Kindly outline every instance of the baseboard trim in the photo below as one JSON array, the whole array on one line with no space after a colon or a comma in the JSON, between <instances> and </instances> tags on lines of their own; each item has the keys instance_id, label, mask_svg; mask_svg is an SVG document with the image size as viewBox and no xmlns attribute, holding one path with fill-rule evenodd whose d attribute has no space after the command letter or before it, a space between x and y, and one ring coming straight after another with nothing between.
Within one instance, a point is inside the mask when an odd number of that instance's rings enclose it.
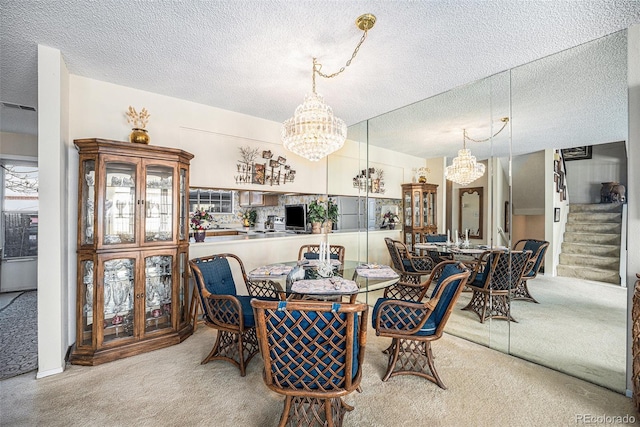
<instances>
[{"instance_id":1,"label":"baseboard trim","mask_svg":"<svg viewBox=\"0 0 640 427\"><path fill-rule=\"evenodd\" d=\"M36 375L36 379L39 379L58 374L63 372L65 368L61 367L45 371L38 371Z\"/></svg>"}]
</instances>

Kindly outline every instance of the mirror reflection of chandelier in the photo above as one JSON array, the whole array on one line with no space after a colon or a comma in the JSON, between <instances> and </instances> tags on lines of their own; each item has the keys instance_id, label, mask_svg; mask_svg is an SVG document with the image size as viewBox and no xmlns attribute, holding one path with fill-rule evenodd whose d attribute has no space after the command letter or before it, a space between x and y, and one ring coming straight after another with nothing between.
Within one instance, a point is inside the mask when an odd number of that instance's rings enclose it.
<instances>
[{"instance_id":1,"label":"mirror reflection of chandelier","mask_svg":"<svg viewBox=\"0 0 640 427\"><path fill-rule=\"evenodd\" d=\"M325 78L332 78L342 73L355 57L360 47L366 38L368 30L374 26L376 19L373 14L363 14L355 21L358 28L364 32L351 57L340 70L332 74L325 74L321 72L322 65L317 63L317 59L313 57L312 84L312 93L306 95L303 103L296 108L294 115L283 123L281 135L285 148L311 161L317 161L343 147L347 134L347 127L344 121L333 115L332 108L325 103L323 97L316 93L315 74Z\"/></svg>"},{"instance_id":2,"label":"mirror reflection of chandelier","mask_svg":"<svg viewBox=\"0 0 640 427\"><path fill-rule=\"evenodd\" d=\"M470 150L466 148L466 141L469 140L475 142L485 142L496 136L505 128L509 121L508 116L501 119L503 123L502 127L494 134L490 137L482 140L476 140L468 137L466 129L463 129L463 149L458 151L458 156L453 159L452 165L446 167L445 172L445 178L460 185L466 185L476 180L484 175L485 169L485 165L477 162L475 156L472 156Z\"/></svg>"}]
</instances>

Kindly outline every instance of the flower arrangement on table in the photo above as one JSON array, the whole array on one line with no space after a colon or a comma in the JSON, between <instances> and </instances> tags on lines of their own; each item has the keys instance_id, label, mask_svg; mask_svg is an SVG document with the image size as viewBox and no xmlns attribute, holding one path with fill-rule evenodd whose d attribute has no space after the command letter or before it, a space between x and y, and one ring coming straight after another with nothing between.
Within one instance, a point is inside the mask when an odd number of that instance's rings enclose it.
<instances>
[{"instance_id":1,"label":"flower arrangement on table","mask_svg":"<svg viewBox=\"0 0 640 427\"><path fill-rule=\"evenodd\" d=\"M213 216L208 212L203 209L195 211L192 215L190 221L190 229L194 231L203 231L209 229L213 220Z\"/></svg>"},{"instance_id":2,"label":"flower arrangement on table","mask_svg":"<svg viewBox=\"0 0 640 427\"><path fill-rule=\"evenodd\" d=\"M382 226L388 226L388 228L393 229L395 228L395 224L399 222L400 220L397 214L396 214L389 211L383 215L383 222Z\"/></svg>"},{"instance_id":3,"label":"flower arrangement on table","mask_svg":"<svg viewBox=\"0 0 640 427\"><path fill-rule=\"evenodd\" d=\"M250 227L255 226L256 221L257 217L257 211L254 209L247 209L239 212L238 215L242 220L244 226L246 227Z\"/></svg>"}]
</instances>

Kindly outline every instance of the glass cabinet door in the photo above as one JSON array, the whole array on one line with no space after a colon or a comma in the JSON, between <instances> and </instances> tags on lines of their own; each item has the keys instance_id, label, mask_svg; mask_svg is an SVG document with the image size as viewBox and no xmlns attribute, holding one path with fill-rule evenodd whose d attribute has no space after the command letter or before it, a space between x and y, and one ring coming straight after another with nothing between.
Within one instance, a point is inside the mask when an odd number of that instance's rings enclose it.
<instances>
[{"instance_id":1,"label":"glass cabinet door","mask_svg":"<svg viewBox=\"0 0 640 427\"><path fill-rule=\"evenodd\" d=\"M92 346L93 335L94 297L94 261L90 259L80 260L79 269L81 276L81 283L78 297L81 298L81 335L79 345L86 346Z\"/></svg>"},{"instance_id":2,"label":"glass cabinet door","mask_svg":"<svg viewBox=\"0 0 640 427\"><path fill-rule=\"evenodd\" d=\"M172 314L173 256L167 255L157 255L144 258L145 272L145 333L172 327Z\"/></svg>"},{"instance_id":3,"label":"glass cabinet door","mask_svg":"<svg viewBox=\"0 0 640 427\"><path fill-rule=\"evenodd\" d=\"M421 217L420 219L421 211L421 205L420 207L421 199L421 190L417 190L413 192L413 215L414 213L412 226L415 227L420 227L421 225Z\"/></svg>"},{"instance_id":4,"label":"glass cabinet door","mask_svg":"<svg viewBox=\"0 0 640 427\"><path fill-rule=\"evenodd\" d=\"M135 258L118 258L104 261L103 286L104 297L103 310L104 314L103 331L103 343L115 340L134 336L134 309L135 294L134 290L135 278Z\"/></svg>"},{"instance_id":5,"label":"glass cabinet door","mask_svg":"<svg viewBox=\"0 0 640 427\"><path fill-rule=\"evenodd\" d=\"M188 200L187 177L187 170L181 167L179 175L179 192L180 190L179 199L179 240L185 240L187 237L185 231L187 226L188 210Z\"/></svg>"},{"instance_id":6,"label":"glass cabinet door","mask_svg":"<svg viewBox=\"0 0 640 427\"><path fill-rule=\"evenodd\" d=\"M145 217L144 226L145 234L144 238L146 242L169 241L173 240L173 183L174 167L155 165L148 165L145 170L145 190L144 205Z\"/></svg>"},{"instance_id":7,"label":"glass cabinet door","mask_svg":"<svg viewBox=\"0 0 640 427\"><path fill-rule=\"evenodd\" d=\"M403 195L404 199L403 203L404 205L404 221L406 226L411 226L412 215L411 210L411 191L405 191Z\"/></svg>"},{"instance_id":8,"label":"glass cabinet door","mask_svg":"<svg viewBox=\"0 0 640 427\"><path fill-rule=\"evenodd\" d=\"M95 217L94 212L95 194L95 160L91 159L83 162L82 170L85 178L81 180L82 185L81 198L82 211L80 216L81 244L85 244L92 245L94 242L94 225Z\"/></svg>"},{"instance_id":9,"label":"glass cabinet door","mask_svg":"<svg viewBox=\"0 0 640 427\"><path fill-rule=\"evenodd\" d=\"M106 162L106 193L104 199L103 213L104 233L103 244L107 245L110 244L131 243L135 242L136 191L136 164L117 162Z\"/></svg>"}]
</instances>

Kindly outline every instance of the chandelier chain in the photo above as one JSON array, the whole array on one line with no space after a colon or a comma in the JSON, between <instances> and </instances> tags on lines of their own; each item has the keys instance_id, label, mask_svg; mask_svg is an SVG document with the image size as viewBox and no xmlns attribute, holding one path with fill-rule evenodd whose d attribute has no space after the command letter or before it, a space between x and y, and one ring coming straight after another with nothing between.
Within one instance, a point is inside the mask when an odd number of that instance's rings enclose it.
<instances>
[{"instance_id":1,"label":"chandelier chain","mask_svg":"<svg viewBox=\"0 0 640 427\"><path fill-rule=\"evenodd\" d=\"M359 42L355 48L350 59L346 63L345 65L340 68L337 72L330 74L326 74L321 72L322 64L318 64L314 62L314 71L318 73L322 77L327 78L331 78L335 77L344 72L347 67L351 65L351 63L358 53L361 46L365 40L367 36L367 30L365 30Z\"/></svg>"},{"instance_id":2,"label":"chandelier chain","mask_svg":"<svg viewBox=\"0 0 640 427\"><path fill-rule=\"evenodd\" d=\"M466 129L463 130L463 133L465 141L468 140L479 143L486 142L498 135L503 130L504 130L507 125L509 121L509 117L505 117L501 119L503 123L502 127L494 134L491 136L487 138L483 139L474 139L469 137L466 131Z\"/></svg>"}]
</instances>

